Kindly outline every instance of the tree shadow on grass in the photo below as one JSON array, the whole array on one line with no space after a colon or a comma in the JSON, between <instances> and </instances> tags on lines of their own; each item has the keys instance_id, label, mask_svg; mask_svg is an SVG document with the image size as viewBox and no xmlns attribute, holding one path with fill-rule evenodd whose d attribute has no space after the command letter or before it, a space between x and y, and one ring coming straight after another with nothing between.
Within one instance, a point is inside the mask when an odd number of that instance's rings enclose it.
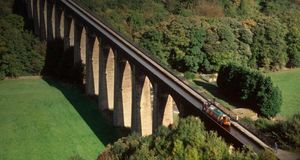
<instances>
[{"instance_id":1,"label":"tree shadow on grass","mask_svg":"<svg viewBox=\"0 0 300 160\"><path fill-rule=\"evenodd\" d=\"M111 123L106 119L104 117L99 111L97 105L96 101L95 101L88 97L84 95L80 89L76 87L58 82L55 81L47 78L43 79L50 85L60 90L80 115L82 118L88 125L101 142L105 145L115 142L118 138L128 135L129 132L128 129L122 128L113 127Z\"/></svg>"},{"instance_id":2,"label":"tree shadow on grass","mask_svg":"<svg viewBox=\"0 0 300 160\"><path fill-rule=\"evenodd\" d=\"M196 85L200 86L206 90L210 93L215 97L224 101L231 105L239 108L244 107L244 105L240 102L239 102L236 100L226 96L223 94L219 92L218 87L214 84L206 82L204 82L200 80L193 80L193 81Z\"/></svg>"}]
</instances>

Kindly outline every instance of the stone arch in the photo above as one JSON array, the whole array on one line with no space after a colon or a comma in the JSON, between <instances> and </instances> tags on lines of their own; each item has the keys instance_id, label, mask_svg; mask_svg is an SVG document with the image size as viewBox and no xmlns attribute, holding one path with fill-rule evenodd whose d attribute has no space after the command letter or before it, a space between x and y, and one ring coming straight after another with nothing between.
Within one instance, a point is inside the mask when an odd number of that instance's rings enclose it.
<instances>
[{"instance_id":1,"label":"stone arch","mask_svg":"<svg viewBox=\"0 0 300 160\"><path fill-rule=\"evenodd\" d=\"M182 117L186 117L188 114L187 115L188 111L187 106L189 106L189 105L185 99L176 93L172 92L172 94L171 94L173 98L173 110L174 116L177 115L175 116Z\"/></svg>"},{"instance_id":2,"label":"stone arch","mask_svg":"<svg viewBox=\"0 0 300 160\"><path fill-rule=\"evenodd\" d=\"M179 109L180 105L181 104L177 104L179 103L175 101L175 97L174 99L172 94L171 97L172 97L172 101L173 115L173 123L176 116L179 117L180 111Z\"/></svg>"},{"instance_id":3,"label":"stone arch","mask_svg":"<svg viewBox=\"0 0 300 160\"><path fill-rule=\"evenodd\" d=\"M48 30L47 21L48 21L47 14L47 9L48 11L47 6L47 2L48 4L47 0L44 0L43 12L44 24L44 28L45 34L44 32L46 40L47 38L48 32L47 34Z\"/></svg>"},{"instance_id":4,"label":"stone arch","mask_svg":"<svg viewBox=\"0 0 300 160\"><path fill-rule=\"evenodd\" d=\"M74 35L75 37L75 23L73 18L72 17L71 21L69 33L69 45L70 47L74 46L75 40Z\"/></svg>"},{"instance_id":5,"label":"stone arch","mask_svg":"<svg viewBox=\"0 0 300 160\"><path fill-rule=\"evenodd\" d=\"M100 46L100 42L98 38L99 37L96 37L93 45L92 58L92 73L93 77L92 75L93 85L93 93L94 95L98 95L99 93L99 57L100 49L99 51Z\"/></svg>"},{"instance_id":6,"label":"stone arch","mask_svg":"<svg viewBox=\"0 0 300 160\"><path fill-rule=\"evenodd\" d=\"M174 99L170 91L170 88L166 87L164 83L157 81L159 82L154 83L153 94L154 99L153 102L154 102L153 107L153 131L155 131L160 125L168 126L174 122L174 110L178 111L177 110L176 103L175 104Z\"/></svg>"},{"instance_id":7,"label":"stone arch","mask_svg":"<svg viewBox=\"0 0 300 160\"><path fill-rule=\"evenodd\" d=\"M83 27L81 32L80 41L80 59L82 64L85 65L86 65L86 33L87 35L85 27Z\"/></svg>"},{"instance_id":8,"label":"stone arch","mask_svg":"<svg viewBox=\"0 0 300 160\"><path fill-rule=\"evenodd\" d=\"M106 87L108 104L108 108L109 110L113 110L114 108L114 90L115 68L115 53L116 51L112 48L110 48L107 57L105 69Z\"/></svg>"},{"instance_id":9,"label":"stone arch","mask_svg":"<svg viewBox=\"0 0 300 160\"><path fill-rule=\"evenodd\" d=\"M55 30L55 25L56 21L55 23L56 8L55 10L56 7L55 2L52 6L51 17L51 25L50 23L51 27L52 31L51 30L52 36L55 40L56 37Z\"/></svg>"},{"instance_id":10,"label":"stone arch","mask_svg":"<svg viewBox=\"0 0 300 160\"><path fill-rule=\"evenodd\" d=\"M30 0L31 12L32 18L34 15L34 9L33 6L34 8L33 1L33 0Z\"/></svg>"},{"instance_id":11,"label":"stone arch","mask_svg":"<svg viewBox=\"0 0 300 160\"><path fill-rule=\"evenodd\" d=\"M163 105L164 105L164 108L161 121L160 124L166 126L170 126L168 125L173 124L174 120L174 110L178 110L175 102L173 98L170 94L167 94L166 100Z\"/></svg>"},{"instance_id":12,"label":"stone arch","mask_svg":"<svg viewBox=\"0 0 300 160\"><path fill-rule=\"evenodd\" d=\"M130 63L127 61L126 61L122 78L121 90L122 92L122 105L123 109L124 125L126 127L131 127L132 108L132 69Z\"/></svg>"},{"instance_id":13,"label":"stone arch","mask_svg":"<svg viewBox=\"0 0 300 160\"><path fill-rule=\"evenodd\" d=\"M143 135L148 135L152 134L153 128L153 86L150 80L146 75L143 83L141 95L139 107L140 107L140 113L141 133Z\"/></svg>"},{"instance_id":14,"label":"stone arch","mask_svg":"<svg viewBox=\"0 0 300 160\"><path fill-rule=\"evenodd\" d=\"M62 38L63 40L64 36L64 29L65 25L64 24L65 14L63 10L60 16L60 21L59 19L60 23L59 29L60 27L59 32L60 38Z\"/></svg>"},{"instance_id":15,"label":"stone arch","mask_svg":"<svg viewBox=\"0 0 300 160\"><path fill-rule=\"evenodd\" d=\"M36 0L37 5L36 3L37 7L37 17L38 23L38 27L40 27L40 0Z\"/></svg>"},{"instance_id":16,"label":"stone arch","mask_svg":"<svg viewBox=\"0 0 300 160\"><path fill-rule=\"evenodd\" d=\"M132 82L132 72L130 63L123 57L122 50L118 50L118 54L115 55L115 66L114 93L113 123L115 126L130 127L131 127L132 109L132 95L133 91Z\"/></svg>"}]
</instances>

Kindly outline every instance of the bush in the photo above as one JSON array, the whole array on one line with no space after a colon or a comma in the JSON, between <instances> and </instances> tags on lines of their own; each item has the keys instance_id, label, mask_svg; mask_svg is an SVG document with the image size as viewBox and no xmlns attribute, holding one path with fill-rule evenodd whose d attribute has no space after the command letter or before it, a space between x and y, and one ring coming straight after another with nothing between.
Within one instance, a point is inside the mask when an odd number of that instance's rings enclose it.
<instances>
[{"instance_id":1,"label":"bush","mask_svg":"<svg viewBox=\"0 0 300 160\"><path fill-rule=\"evenodd\" d=\"M280 91L278 87L274 87L273 85L270 77L263 77L265 78L261 80L263 81L258 81L257 83L256 103L257 107L256 110L260 110L259 111L262 116L268 117L272 117L276 115L280 110L280 107L282 103L282 96Z\"/></svg>"},{"instance_id":2,"label":"bush","mask_svg":"<svg viewBox=\"0 0 300 160\"><path fill-rule=\"evenodd\" d=\"M4 71L0 71L0 80L3 80L5 77L5 72Z\"/></svg>"},{"instance_id":3,"label":"bush","mask_svg":"<svg viewBox=\"0 0 300 160\"><path fill-rule=\"evenodd\" d=\"M225 95L244 104L251 106L250 108L256 111L262 115L262 116L269 117L275 116L280 110L280 107L282 103L282 98L280 90L276 87L274 87L272 82L270 78L265 76L259 72L231 63L231 64L221 66L218 76L217 83L220 90Z\"/></svg>"},{"instance_id":4,"label":"bush","mask_svg":"<svg viewBox=\"0 0 300 160\"><path fill-rule=\"evenodd\" d=\"M298 29L294 27L295 28L291 28L291 32L287 34L287 38L286 38L288 45L287 51L288 55L288 60L287 67L291 67L291 68L295 67L299 67L300 65L300 29Z\"/></svg>"}]
</instances>

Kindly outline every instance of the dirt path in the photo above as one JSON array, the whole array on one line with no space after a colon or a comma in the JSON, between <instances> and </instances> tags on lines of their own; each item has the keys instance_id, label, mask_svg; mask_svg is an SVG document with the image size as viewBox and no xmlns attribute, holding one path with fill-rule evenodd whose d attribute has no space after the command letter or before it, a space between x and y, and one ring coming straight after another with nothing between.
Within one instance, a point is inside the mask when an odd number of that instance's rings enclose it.
<instances>
[{"instance_id":1,"label":"dirt path","mask_svg":"<svg viewBox=\"0 0 300 160\"><path fill-rule=\"evenodd\" d=\"M289 152L284 150L278 149L277 154L276 152L277 157L281 160L300 160L300 155L299 155L295 153Z\"/></svg>"}]
</instances>

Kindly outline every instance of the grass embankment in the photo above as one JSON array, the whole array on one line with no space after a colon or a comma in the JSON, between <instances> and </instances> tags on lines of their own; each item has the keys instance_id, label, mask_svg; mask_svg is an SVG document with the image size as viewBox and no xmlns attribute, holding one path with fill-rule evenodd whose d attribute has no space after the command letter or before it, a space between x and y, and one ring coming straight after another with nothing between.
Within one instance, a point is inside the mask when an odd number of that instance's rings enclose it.
<instances>
[{"instance_id":1,"label":"grass embankment","mask_svg":"<svg viewBox=\"0 0 300 160\"><path fill-rule=\"evenodd\" d=\"M296 113L300 113L300 68L296 68L298 69L292 69L292 70L276 72L268 74L272 79L274 84L279 87L282 92L283 99L283 103L282 105L280 114L284 116L290 117Z\"/></svg>"},{"instance_id":2,"label":"grass embankment","mask_svg":"<svg viewBox=\"0 0 300 160\"><path fill-rule=\"evenodd\" d=\"M217 102L228 109L235 109L237 105L239 107L245 107L235 102L230 101L226 96L219 92L218 87L216 83L217 82L208 82L202 79L197 77L197 78L192 81L190 81L190 85L195 88L199 92L203 94L208 98L211 100L214 98L215 98Z\"/></svg>"},{"instance_id":3,"label":"grass embankment","mask_svg":"<svg viewBox=\"0 0 300 160\"><path fill-rule=\"evenodd\" d=\"M39 159L55 159L60 160L69 158L78 155L85 159L95 159L104 148L106 144L115 140L118 136L112 126L107 123L97 112L96 103L90 100L82 94L79 90L56 83L52 81L36 80L5 80L0 82L0 149L0 159L10 160L11 159L28 159L32 160Z\"/></svg>"}]
</instances>

